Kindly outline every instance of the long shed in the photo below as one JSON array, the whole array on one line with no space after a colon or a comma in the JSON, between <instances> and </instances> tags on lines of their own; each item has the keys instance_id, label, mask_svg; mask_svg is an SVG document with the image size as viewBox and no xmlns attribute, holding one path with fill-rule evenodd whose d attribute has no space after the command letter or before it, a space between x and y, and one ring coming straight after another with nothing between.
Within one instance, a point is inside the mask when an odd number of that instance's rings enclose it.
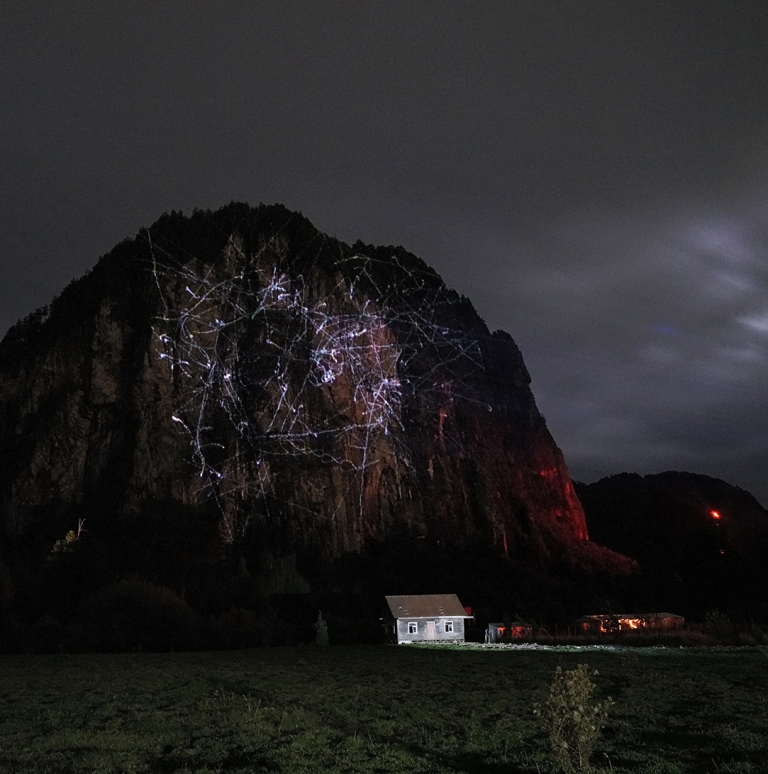
<instances>
[{"instance_id":1,"label":"long shed","mask_svg":"<svg viewBox=\"0 0 768 774\"><path fill-rule=\"evenodd\" d=\"M667 631L682 628L685 624L685 617L667 612L653 613L615 614L585 615L574 622L575 629L582 634L595 634L652 631Z\"/></svg>"},{"instance_id":2,"label":"long shed","mask_svg":"<svg viewBox=\"0 0 768 774\"><path fill-rule=\"evenodd\" d=\"M386 601L393 618L393 627L397 643L427 642L436 641L464 641L465 633L465 620L473 618L462 605L456 594L436 594L434 595L419 595L385 596Z\"/></svg>"},{"instance_id":3,"label":"long shed","mask_svg":"<svg viewBox=\"0 0 768 774\"><path fill-rule=\"evenodd\" d=\"M531 625L516 621L515 622L489 623L485 635L485 643L499 643L516 639L528 638L532 636L533 630Z\"/></svg>"}]
</instances>

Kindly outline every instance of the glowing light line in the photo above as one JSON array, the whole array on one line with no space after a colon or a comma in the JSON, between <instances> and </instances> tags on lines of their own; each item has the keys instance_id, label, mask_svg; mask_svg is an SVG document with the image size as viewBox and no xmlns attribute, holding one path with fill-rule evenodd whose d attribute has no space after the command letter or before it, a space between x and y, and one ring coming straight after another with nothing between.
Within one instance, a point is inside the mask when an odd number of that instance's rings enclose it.
<instances>
[{"instance_id":1,"label":"glowing light line","mask_svg":"<svg viewBox=\"0 0 768 774\"><path fill-rule=\"evenodd\" d=\"M349 259L358 269L345 279L342 272L322 299L301 275L291 277L276 264L287 260L285 255L267 260L264 249L247 256L231 237L223 260L230 268L211 265L198 272L196 259L183 264L159 250L148 235L155 279L164 307L154 326L159 359L169 363L176 387L173 420L186 432L200 477L218 500L222 482L229 482L240 492L252 487L263 496L268 487L267 461L274 457L303 455L359 473L359 497L362 510L365 471L380 463L378 438L385 436L390 444L402 442L404 397L426 392L453 403L455 396L475 400L472 388L462 383L466 375L483 368L477 337L449 328L442 319L446 304L457 302L433 277L434 290L427 292L425 279L408 270L397 255L391 263L410 279L398 289L377 284L373 277L374 260L359 254ZM252 463L260 472L251 482L236 478L238 468ZM453 366L457 366L446 389L445 372ZM440 431L447 413L440 411Z\"/></svg>"}]
</instances>

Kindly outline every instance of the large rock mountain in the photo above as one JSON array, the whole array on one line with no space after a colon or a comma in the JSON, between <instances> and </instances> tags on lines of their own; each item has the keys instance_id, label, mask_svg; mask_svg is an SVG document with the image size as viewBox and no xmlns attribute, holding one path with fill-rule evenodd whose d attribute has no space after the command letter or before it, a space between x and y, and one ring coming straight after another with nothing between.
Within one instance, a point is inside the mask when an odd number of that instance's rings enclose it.
<instances>
[{"instance_id":1,"label":"large rock mountain","mask_svg":"<svg viewBox=\"0 0 768 774\"><path fill-rule=\"evenodd\" d=\"M0 345L0 546L17 579L33 572L67 532L78 528L94 543L120 545L112 564L155 566L155 574L182 593L206 556L234 552L243 574L292 556L315 567L396 533L444 546L483 545L489 551L514 557L522 546L571 546L592 558L609 556L587 542L586 522L561 454L536 407L521 354L510 335L490 332L467 300L446 287L433 269L401 247L350 246L318 232L304 217L279 206L232 204L216 212L171 213L115 248L50 304L12 327Z\"/></svg>"}]
</instances>

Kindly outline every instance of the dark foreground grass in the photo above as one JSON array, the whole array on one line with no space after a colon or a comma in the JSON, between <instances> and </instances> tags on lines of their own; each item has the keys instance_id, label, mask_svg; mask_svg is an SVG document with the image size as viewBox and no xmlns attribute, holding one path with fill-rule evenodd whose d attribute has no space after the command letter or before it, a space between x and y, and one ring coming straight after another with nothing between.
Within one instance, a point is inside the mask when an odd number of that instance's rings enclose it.
<instances>
[{"instance_id":1,"label":"dark foreground grass","mask_svg":"<svg viewBox=\"0 0 768 774\"><path fill-rule=\"evenodd\" d=\"M495 774L547 772L547 740L532 716L532 704L542 697L558 664L567 670L582 662L597 670L598 699L609 695L616 701L593 762L608 771L671 774L678 772L768 772L768 657L758 650L647 650L570 652L494 651L397 646L266 649L228 653L2 657L0 664L0 771L5 772L318 772L461 772Z\"/></svg>"}]
</instances>

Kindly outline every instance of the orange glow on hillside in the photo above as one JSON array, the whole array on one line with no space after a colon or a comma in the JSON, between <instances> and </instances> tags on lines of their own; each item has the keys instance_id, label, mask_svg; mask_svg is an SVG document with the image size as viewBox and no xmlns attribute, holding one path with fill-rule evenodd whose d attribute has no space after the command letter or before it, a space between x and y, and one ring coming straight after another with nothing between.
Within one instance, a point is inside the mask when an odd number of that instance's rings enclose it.
<instances>
[{"instance_id":1,"label":"orange glow on hillside","mask_svg":"<svg viewBox=\"0 0 768 774\"><path fill-rule=\"evenodd\" d=\"M716 510L712 510L711 509L710 514L714 519L718 520L722 517L721 516Z\"/></svg>"}]
</instances>

